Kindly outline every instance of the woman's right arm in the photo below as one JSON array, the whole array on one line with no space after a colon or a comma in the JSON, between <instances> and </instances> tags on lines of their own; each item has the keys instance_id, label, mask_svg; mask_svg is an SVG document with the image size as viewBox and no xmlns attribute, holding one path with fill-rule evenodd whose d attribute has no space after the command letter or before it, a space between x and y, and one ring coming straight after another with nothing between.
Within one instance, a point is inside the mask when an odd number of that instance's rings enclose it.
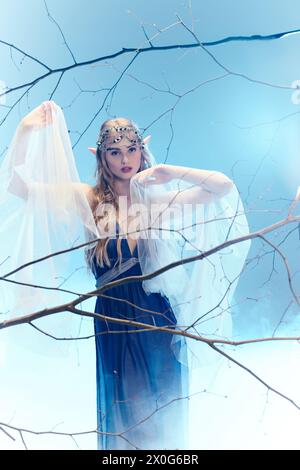
<instances>
[{"instance_id":1,"label":"woman's right arm","mask_svg":"<svg viewBox=\"0 0 300 470\"><path fill-rule=\"evenodd\" d=\"M22 199L27 200L29 192L26 184L19 176L15 171L9 187L8 188L9 191ZM86 197L91 208L94 208L95 200L92 186L86 183L72 183L72 189L76 191L83 191ZM44 189L48 190L46 189L53 185L49 184L43 183Z\"/></svg>"},{"instance_id":2,"label":"woman's right arm","mask_svg":"<svg viewBox=\"0 0 300 470\"><path fill-rule=\"evenodd\" d=\"M52 112L55 112L55 108L52 102L44 102L23 118L20 124L19 131L16 142L17 147L16 152L17 157L14 162L14 167L12 177L8 187L8 191L17 196L25 200L28 200L29 190L20 170L20 172L16 171L17 167L23 165L26 159L26 154L28 146L30 132L36 130L40 129L52 124ZM93 190L92 186L86 183L74 182L70 184L73 190L75 189L75 193L78 191L83 191L86 196L90 206L92 208L95 202ZM51 189L53 185L44 182L40 183L47 192L47 188Z\"/></svg>"},{"instance_id":3,"label":"woman's right arm","mask_svg":"<svg viewBox=\"0 0 300 470\"><path fill-rule=\"evenodd\" d=\"M8 191L23 199L28 199L28 189L27 185L16 170L16 168L24 164L25 162L26 154L28 146L30 128L26 124L27 115L21 122L18 131L16 142L15 154L16 156L13 163L13 171L11 180L8 187Z\"/></svg>"}]
</instances>

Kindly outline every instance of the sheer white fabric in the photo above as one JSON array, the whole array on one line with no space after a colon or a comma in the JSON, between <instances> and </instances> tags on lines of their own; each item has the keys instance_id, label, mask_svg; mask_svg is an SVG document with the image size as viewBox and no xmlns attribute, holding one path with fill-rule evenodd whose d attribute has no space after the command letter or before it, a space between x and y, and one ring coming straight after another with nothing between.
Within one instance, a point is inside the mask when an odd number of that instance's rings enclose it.
<instances>
[{"instance_id":1,"label":"sheer white fabric","mask_svg":"<svg viewBox=\"0 0 300 470\"><path fill-rule=\"evenodd\" d=\"M87 234L94 240L99 236L87 198L79 179L64 117L61 109L52 102L50 107L46 102L43 114L44 121L29 127L20 122L0 169L0 211L1 215L0 236L0 276L8 280L0 283L1 319L18 317L67 302L77 296L56 290L58 288L80 293L83 287L80 283L80 274L85 269L84 250L78 250L48 258L41 262L30 265L9 276L6 275L19 267L38 259L83 243L87 240ZM55 319L48 318L44 323L53 327L51 331L68 335L69 324L62 326L56 314ZM43 286L51 289L40 288L35 286ZM25 286L17 283L30 284Z\"/></svg>"}]
</instances>

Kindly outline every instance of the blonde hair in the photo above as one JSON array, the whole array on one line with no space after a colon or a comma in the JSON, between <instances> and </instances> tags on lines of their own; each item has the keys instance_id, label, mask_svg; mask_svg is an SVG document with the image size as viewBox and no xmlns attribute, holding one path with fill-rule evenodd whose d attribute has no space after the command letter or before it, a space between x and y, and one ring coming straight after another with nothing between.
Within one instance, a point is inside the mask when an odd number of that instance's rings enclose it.
<instances>
[{"instance_id":1,"label":"blonde hair","mask_svg":"<svg viewBox=\"0 0 300 470\"><path fill-rule=\"evenodd\" d=\"M96 155L96 169L95 173L96 179L96 185L92 188L95 202L92 210L95 222L97 224L101 223L102 215L99 216L99 205L104 204L111 204L115 209L116 213L118 213L118 198L114 186L114 179L113 175L109 169L105 156L105 152L101 151L98 145ZM110 238L108 237L100 240L92 248L88 245L85 254L86 261L89 269L91 269L94 261L102 267L105 265L111 266L111 264L107 252L107 248ZM111 119L104 121L100 129L100 133L110 126L132 126L139 132L139 128L135 122L126 118L118 117L120 118ZM141 150L141 164L138 172L143 170L152 166L151 161L151 153L145 146ZM122 262L121 239L117 236L117 245L118 261Z\"/></svg>"}]
</instances>

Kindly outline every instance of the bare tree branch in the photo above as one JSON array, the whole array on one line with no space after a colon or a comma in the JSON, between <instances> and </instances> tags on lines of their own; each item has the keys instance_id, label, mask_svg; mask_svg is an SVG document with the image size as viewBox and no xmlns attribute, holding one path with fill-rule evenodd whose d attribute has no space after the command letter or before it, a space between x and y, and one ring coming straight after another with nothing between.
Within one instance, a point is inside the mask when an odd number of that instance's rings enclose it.
<instances>
[{"instance_id":1,"label":"bare tree branch","mask_svg":"<svg viewBox=\"0 0 300 470\"><path fill-rule=\"evenodd\" d=\"M77 62L74 55L69 46L67 42L64 34L60 26L50 13L49 10L46 0L43 0L44 2L45 7L49 20L53 22L57 27L63 39L64 43L66 46L71 55L75 65Z\"/></svg>"}]
</instances>

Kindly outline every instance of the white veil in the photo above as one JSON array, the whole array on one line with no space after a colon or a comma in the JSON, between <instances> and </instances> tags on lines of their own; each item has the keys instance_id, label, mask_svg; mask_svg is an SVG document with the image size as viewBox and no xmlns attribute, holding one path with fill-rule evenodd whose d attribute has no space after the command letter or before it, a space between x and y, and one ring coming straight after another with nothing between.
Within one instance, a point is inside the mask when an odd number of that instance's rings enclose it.
<instances>
[{"instance_id":1,"label":"white veil","mask_svg":"<svg viewBox=\"0 0 300 470\"><path fill-rule=\"evenodd\" d=\"M94 279L90 285L82 283L82 273L86 270L83 249L47 258L40 263L31 264L12 275L7 275L20 266L55 252L65 250L100 236L98 231L85 193L80 182L62 110L54 103L45 102L44 107L45 120L42 126L25 128L22 123L18 127L0 168L0 284L1 320L11 319L70 301L76 294L89 291L94 284ZM146 208L147 218L141 217L141 235L138 239L138 252L142 273L147 275L171 263L200 254L229 240L248 233L248 226L238 192L235 187L224 197L206 205L196 202L183 210L176 200L175 193L191 190L191 184L178 179L160 185L154 184L146 185L139 173L131 179L131 196L133 204L139 204ZM157 292L168 297L177 319L177 328L198 335L203 335L209 338L226 338L231 336L231 320L230 305L249 247L249 241L223 248L207 258L178 266L142 283L146 293ZM186 358L183 337L174 334L172 348L178 360L189 365L191 381L199 386L195 368L205 369L215 376L214 362L219 367L218 354L205 344L187 338L188 354ZM68 331L69 324L62 315L62 322L55 316L45 318L45 327L60 336ZM149 219L149 208L157 203L162 203L171 211L167 217ZM161 212L161 206L157 206L152 214L158 216ZM27 347L37 349L37 344L32 345L28 339ZM23 286L9 281L29 284L33 287ZM58 350L57 341L51 354ZM42 289L37 286L46 286L54 289ZM71 292L60 292L58 288Z\"/></svg>"}]
</instances>

